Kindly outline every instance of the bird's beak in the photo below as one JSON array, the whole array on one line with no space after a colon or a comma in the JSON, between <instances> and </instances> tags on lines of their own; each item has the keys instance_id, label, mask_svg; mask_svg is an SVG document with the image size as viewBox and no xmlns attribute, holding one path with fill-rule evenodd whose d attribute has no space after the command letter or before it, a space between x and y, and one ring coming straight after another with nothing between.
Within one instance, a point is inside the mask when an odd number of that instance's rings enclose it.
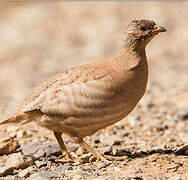
<instances>
[{"instance_id":1,"label":"bird's beak","mask_svg":"<svg viewBox=\"0 0 188 180\"><path fill-rule=\"evenodd\" d=\"M155 25L154 28L154 30L152 30L152 34L157 34L162 32L166 32L167 31L164 27Z\"/></svg>"}]
</instances>

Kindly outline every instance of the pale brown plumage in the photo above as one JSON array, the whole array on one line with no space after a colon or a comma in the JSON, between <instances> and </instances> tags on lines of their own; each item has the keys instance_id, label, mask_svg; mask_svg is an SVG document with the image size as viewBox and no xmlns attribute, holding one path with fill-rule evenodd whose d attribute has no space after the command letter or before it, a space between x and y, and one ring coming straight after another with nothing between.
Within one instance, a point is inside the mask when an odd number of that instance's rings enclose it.
<instances>
[{"instance_id":1,"label":"pale brown plumage","mask_svg":"<svg viewBox=\"0 0 188 180\"><path fill-rule=\"evenodd\" d=\"M134 20L128 27L127 36L124 42L120 55L110 60L103 61L92 64L85 65L69 69L63 72L58 74L45 82L33 90L23 101L15 115L0 124L15 123L26 123L31 121L35 121L42 126L54 131L54 134L61 148L66 154L66 156L70 157L61 138L61 133L65 133L73 137L79 143L97 156L99 156L98 152L87 145L82 139L84 137L92 134L101 129L111 125L119 121L130 113L144 94L146 88L148 76L148 66L145 52L145 48L149 41L158 33L166 31L163 27L157 27L153 21L141 20L138 21Z\"/></svg>"}]
</instances>

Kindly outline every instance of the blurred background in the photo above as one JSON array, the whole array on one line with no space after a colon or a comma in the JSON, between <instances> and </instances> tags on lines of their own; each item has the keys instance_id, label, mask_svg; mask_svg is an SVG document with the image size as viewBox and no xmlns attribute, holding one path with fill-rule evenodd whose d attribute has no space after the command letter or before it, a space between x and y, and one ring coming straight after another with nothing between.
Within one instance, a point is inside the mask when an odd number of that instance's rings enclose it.
<instances>
[{"instance_id":1,"label":"blurred background","mask_svg":"<svg viewBox=\"0 0 188 180\"><path fill-rule=\"evenodd\" d=\"M109 152L114 155L118 155L118 152L139 153L146 152L154 152L154 150L169 149L174 152L177 147L188 144L188 53L187 49L188 45L188 2L94 2L86 2L38 3L0 3L0 120L9 114L23 97L30 92L32 88L36 86L53 75L66 69L67 68L110 58L118 54L123 42L127 25L134 19L149 19L166 28L168 32L159 34L146 48L149 66L149 80L146 94L133 113L115 125L99 131L91 137L87 137L86 140L89 144L93 145L100 151L104 153ZM173 177L175 172L188 177L188 160L184 157L176 157L173 155L160 156L155 154L144 158L129 159L128 165L136 169L133 173L155 173L157 177L161 176L161 173L172 172L168 177ZM46 136L55 142L52 132L37 126L35 123L23 126L1 126L0 137L16 137L20 144L27 142L31 142L37 139L44 143L46 139L40 137ZM121 172L129 173L130 171L127 165L123 162L119 167L126 168ZM182 166L177 171L176 164L169 170L175 159ZM69 149L75 146L70 144ZM115 163L115 171L118 170ZM70 142L66 140L66 144ZM152 164L156 161L156 165Z\"/></svg>"}]
</instances>

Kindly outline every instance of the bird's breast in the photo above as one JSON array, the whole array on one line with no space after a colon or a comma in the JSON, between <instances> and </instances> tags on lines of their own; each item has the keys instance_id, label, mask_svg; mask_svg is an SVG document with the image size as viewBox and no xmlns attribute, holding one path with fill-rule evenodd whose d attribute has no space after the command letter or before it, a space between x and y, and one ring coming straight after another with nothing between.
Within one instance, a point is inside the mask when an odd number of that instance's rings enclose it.
<instances>
[{"instance_id":1,"label":"bird's breast","mask_svg":"<svg viewBox=\"0 0 188 180\"><path fill-rule=\"evenodd\" d=\"M111 125L119 121L130 113L134 108L143 95L145 91L147 82L147 74L142 73L142 77L138 77L139 73L135 72L129 72L125 79L121 78L113 79L111 78L106 81L105 80L97 83L95 82L90 82L79 87L76 92L77 96L72 96L72 104L74 104L71 112L72 114L64 122L67 126L78 128L80 135L84 136L89 135L98 130Z\"/></svg>"}]
</instances>

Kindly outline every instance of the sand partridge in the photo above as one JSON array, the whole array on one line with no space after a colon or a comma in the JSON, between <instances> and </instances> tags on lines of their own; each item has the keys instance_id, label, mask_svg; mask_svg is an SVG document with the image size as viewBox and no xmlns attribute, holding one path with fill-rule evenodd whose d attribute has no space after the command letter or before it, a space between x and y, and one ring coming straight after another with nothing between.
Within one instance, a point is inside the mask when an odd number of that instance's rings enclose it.
<instances>
[{"instance_id":1,"label":"sand partridge","mask_svg":"<svg viewBox=\"0 0 188 180\"><path fill-rule=\"evenodd\" d=\"M34 121L43 127L53 131L59 145L62 151L62 155L63 161L68 162L73 160L66 148L61 135L63 133L70 135L73 139L76 142L100 159L106 159L98 151L87 144L83 139L86 136L92 135L94 133L98 130L114 124L128 115L134 108L145 93L148 76L148 67L145 49L146 46L158 33L167 31L164 27L158 26L153 21L147 20L134 20L129 24L125 39L119 55L111 59L102 61L96 63L84 65L68 69L54 76L37 87L24 99L15 114L0 123L1 124L6 124L10 123L21 124Z\"/></svg>"}]
</instances>

